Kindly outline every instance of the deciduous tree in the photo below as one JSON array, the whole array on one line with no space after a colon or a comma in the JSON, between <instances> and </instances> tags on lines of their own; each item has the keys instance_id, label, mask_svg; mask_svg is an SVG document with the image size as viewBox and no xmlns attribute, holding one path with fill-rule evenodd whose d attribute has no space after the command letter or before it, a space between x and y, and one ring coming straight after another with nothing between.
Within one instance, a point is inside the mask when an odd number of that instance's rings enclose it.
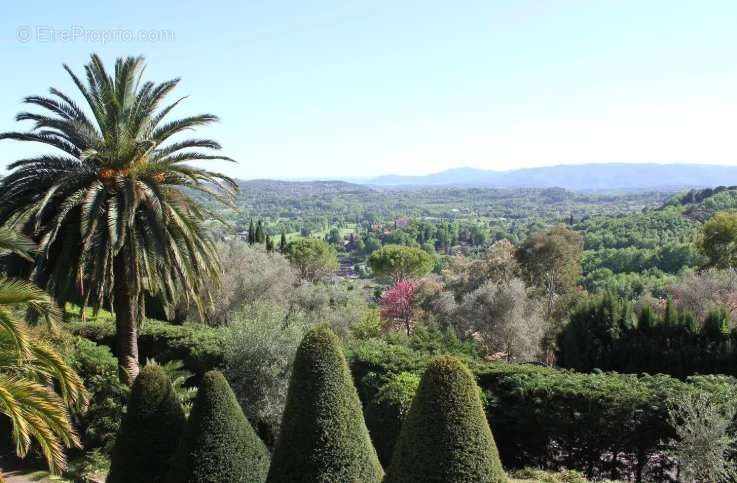
<instances>
[{"instance_id":1,"label":"deciduous tree","mask_svg":"<svg viewBox=\"0 0 737 483\"><path fill-rule=\"evenodd\" d=\"M581 273L581 260L583 252L583 239L581 235L562 225L558 225L547 229L532 233L519 248L516 254L521 266L523 276L528 285L537 288L544 301L544 315L547 320L559 322L562 318L565 311L571 304L576 287L577 280Z\"/></svg>"},{"instance_id":2,"label":"deciduous tree","mask_svg":"<svg viewBox=\"0 0 737 483\"><path fill-rule=\"evenodd\" d=\"M407 279L397 280L397 282L383 293L380 303L381 307L381 316L391 326L398 324L403 327L408 335L410 335L414 324L415 312L415 296L417 285L414 281Z\"/></svg>"}]
</instances>

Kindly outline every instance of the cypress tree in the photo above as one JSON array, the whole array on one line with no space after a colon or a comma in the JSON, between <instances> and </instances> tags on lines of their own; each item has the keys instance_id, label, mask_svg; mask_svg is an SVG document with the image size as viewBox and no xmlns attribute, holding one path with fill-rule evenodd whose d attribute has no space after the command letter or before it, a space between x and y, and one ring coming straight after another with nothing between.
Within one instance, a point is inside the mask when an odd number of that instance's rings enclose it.
<instances>
[{"instance_id":1,"label":"cypress tree","mask_svg":"<svg viewBox=\"0 0 737 483\"><path fill-rule=\"evenodd\" d=\"M169 483L211 483L222 482L245 483L263 483L267 476L270 456L268 451L245 416L233 392L222 373L218 371L211 371L205 374L201 384L169 475Z\"/></svg>"},{"instance_id":2,"label":"cypress tree","mask_svg":"<svg viewBox=\"0 0 737 483\"><path fill-rule=\"evenodd\" d=\"M130 398L112 453L110 471L107 478L107 483L157 483L163 481L169 469L169 464L185 423L185 416L181 405L170 382L162 368L157 365L147 365L141 370L132 387Z\"/></svg>"},{"instance_id":3,"label":"cypress tree","mask_svg":"<svg viewBox=\"0 0 737 483\"><path fill-rule=\"evenodd\" d=\"M361 405L347 363L335 334L328 327L316 327L307 332L297 351L282 423L281 433L274 452L267 483L314 483L318 482L363 483L379 483L384 475L371 441L363 418Z\"/></svg>"},{"instance_id":4,"label":"cypress tree","mask_svg":"<svg viewBox=\"0 0 737 483\"><path fill-rule=\"evenodd\" d=\"M256 240L255 230L253 221L251 218L248 231L248 236L247 240L250 245L254 244Z\"/></svg>"},{"instance_id":5,"label":"cypress tree","mask_svg":"<svg viewBox=\"0 0 737 483\"><path fill-rule=\"evenodd\" d=\"M260 243L260 244L265 242L265 235L264 228L263 224L261 220L258 220L256 229L255 234L255 239L256 243Z\"/></svg>"},{"instance_id":6,"label":"cypress tree","mask_svg":"<svg viewBox=\"0 0 737 483\"><path fill-rule=\"evenodd\" d=\"M421 380L417 393L403 425L395 447L391 465L387 472L385 483L499 483L508 481L501 465L496 445L486 418L475 381L469 370L460 361L448 356L439 356L430 363Z\"/></svg>"},{"instance_id":7,"label":"cypress tree","mask_svg":"<svg viewBox=\"0 0 737 483\"><path fill-rule=\"evenodd\" d=\"M638 331L642 334L649 336L653 330L657 325L657 320L655 315L650 305L644 305L641 310L638 319Z\"/></svg>"},{"instance_id":8,"label":"cypress tree","mask_svg":"<svg viewBox=\"0 0 737 483\"><path fill-rule=\"evenodd\" d=\"M282 232L281 235L279 245L279 250L282 254L286 251L287 245L287 241L286 236L284 232Z\"/></svg>"},{"instance_id":9,"label":"cypress tree","mask_svg":"<svg viewBox=\"0 0 737 483\"><path fill-rule=\"evenodd\" d=\"M718 307L709 311L703 323L701 330L701 334L707 337L715 340L726 339L729 335L730 329L729 325L730 321L730 316L724 307Z\"/></svg>"}]
</instances>

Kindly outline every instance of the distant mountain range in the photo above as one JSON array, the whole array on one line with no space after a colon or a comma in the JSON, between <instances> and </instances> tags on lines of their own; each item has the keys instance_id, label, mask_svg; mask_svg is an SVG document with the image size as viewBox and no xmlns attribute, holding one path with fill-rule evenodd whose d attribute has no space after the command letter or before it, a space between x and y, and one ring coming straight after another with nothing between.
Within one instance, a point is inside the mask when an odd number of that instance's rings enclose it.
<instances>
[{"instance_id":1,"label":"distant mountain range","mask_svg":"<svg viewBox=\"0 0 737 483\"><path fill-rule=\"evenodd\" d=\"M672 189L711 187L722 185L737 185L737 166L696 164L612 163L596 164L562 165L546 167L521 169L506 171L497 171L468 168L458 168L424 176L412 176L386 175L363 182L375 186L431 186L454 185L497 187L502 188L542 188L557 187L578 191Z\"/></svg>"}]
</instances>

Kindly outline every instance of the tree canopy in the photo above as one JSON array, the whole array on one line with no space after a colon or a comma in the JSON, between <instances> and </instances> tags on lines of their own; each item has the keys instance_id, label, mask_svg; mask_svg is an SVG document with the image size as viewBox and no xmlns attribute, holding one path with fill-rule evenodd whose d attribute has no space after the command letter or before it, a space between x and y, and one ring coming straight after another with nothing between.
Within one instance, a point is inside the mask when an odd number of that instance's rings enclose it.
<instances>
[{"instance_id":1,"label":"tree canopy","mask_svg":"<svg viewBox=\"0 0 737 483\"><path fill-rule=\"evenodd\" d=\"M62 154L45 154L10 163L8 175L0 182L0 222L21 217L25 232L39 243L40 252L35 261L35 282L50 292L62 307L68 301L80 301L83 307L89 304L97 309L111 304L117 317L118 335L117 355L129 384L138 372L137 328L145 312L145 293L158 298L169 310L179 301L195 304L203 314L203 302L210 287L218 283L219 259L203 222L217 217L191 195L198 191L221 201L230 201L237 186L231 178L186 163L232 159L209 151L221 149L214 140L194 138L173 141L171 137L218 120L210 113L168 121L167 117L182 99L161 107L178 82L178 78L158 84L141 81L145 66L143 57L119 58L110 74L96 54L85 67L86 83L68 67L64 66L89 109L91 117L67 95L52 87L50 97L30 96L24 102L44 110L43 114L24 112L17 115L17 121L34 121L30 132L2 132L0 139L35 142L60 150Z\"/></svg>"},{"instance_id":2,"label":"tree canopy","mask_svg":"<svg viewBox=\"0 0 737 483\"><path fill-rule=\"evenodd\" d=\"M315 280L338 269L337 253L335 249L323 240L312 238L301 238L288 243L285 250L285 254L298 270L302 279L311 280Z\"/></svg>"},{"instance_id":3,"label":"tree canopy","mask_svg":"<svg viewBox=\"0 0 737 483\"><path fill-rule=\"evenodd\" d=\"M737 266L737 213L729 212L720 212L713 215L703 226L702 235L699 240L699 246L704 254L709 259L708 265L719 268L731 268Z\"/></svg>"},{"instance_id":4,"label":"tree canopy","mask_svg":"<svg viewBox=\"0 0 737 483\"><path fill-rule=\"evenodd\" d=\"M388 277L395 281L406 278L418 277L426 274L431 271L434 263L433 257L424 251L418 248L396 245L386 245L369 255L368 262L375 275Z\"/></svg>"}]
</instances>

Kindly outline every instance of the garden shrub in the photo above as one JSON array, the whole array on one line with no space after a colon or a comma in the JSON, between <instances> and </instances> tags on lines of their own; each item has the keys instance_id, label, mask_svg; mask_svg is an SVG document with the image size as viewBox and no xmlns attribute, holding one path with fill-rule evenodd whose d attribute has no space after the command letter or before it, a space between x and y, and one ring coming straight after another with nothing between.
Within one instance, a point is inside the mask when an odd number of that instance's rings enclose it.
<instances>
[{"instance_id":1,"label":"garden shrub","mask_svg":"<svg viewBox=\"0 0 737 483\"><path fill-rule=\"evenodd\" d=\"M458 360L449 356L438 356L429 364L422 378L411 407L403 424L384 483L497 483L508 482L502 467L495 442L484 412L478 388L470 371Z\"/></svg>"},{"instance_id":2,"label":"garden shrub","mask_svg":"<svg viewBox=\"0 0 737 483\"><path fill-rule=\"evenodd\" d=\"M211 371L204 375L188 421L183 432L177 454L172 463L168 481L172 483L209 483L222 482L245 483L263 483L267 476L270 456L264 443L260 440L244 414L234 394L221 372Z\"/></svg>"},{"instance_id":3,"label":"garden shrub","mask_svg":"<svg viewBox=\"0 0 737 483\"><path fill-rule=\"evenodd\" d=\"M182 360L186 369L200 376L209 370L223 368L224 364L225 333L220 330L200 324L173 325L169 323L153 319L146 319L139 329L139 358L141 363L150 358L162 362L173 360ZM67 312L66 316L70 320L65 326L74 334L92 340L101 345L106 345L115 351L115 328L113 320L102 317L84 322L80 321L76 315Z\"/></svg>"},{"instance_id":4,"label":"garden shrub","mask_svg":"<svg viewBox=\"0 0 737 483\"><path fill-rule=\"evenodd\" d=\"M403 372L394 376L384 385L380 388L377 394L365 409L365 416L367 426L381 463L386 468L390 464L395 442L400 432L402 423L411 405L421 378L413 373Z\"/></svg>"},{"instance_id":5,"label":"garden shrub","mask_svg":"<svg viewBox=\"0 0 737 483\"><path fill-rule=\"evenodd\" d=\"M737 465L734 460L734 449L737 438L734 433L734 424L737 406L733 396L723 401L709 393L697 390L680 396L677 400L673 401L669 412L671 424L674 426L677 437L671 444L671 454L678 463L679 474L684 481L709 482L732 482L737 474Z\"/></svg>"},{"instance_id":6,"label":"garden shrub","mask_svg":"<svg viewBox=\"0 0 737 483\"><path fill-rule=\"evenodd\" d=\"M228 326L222 329L226 331L225 357L226 365L224 373L249 420L267 445L272 448L278 435L287 394L294 357L301 340L309 325L300 318L292 316L286 323L286 309L270 305L262 304L249 311L242 311L231 315L231 320Z\"/></svg>"},{"instance_id":7,"label":"garden shrub","mask_svg":"<svg viewBox=\"0 0 737 483\"><path fill-rule=\"evenodd\" d=\"M185 415L169 380L161 367L157 365L147 365L140 372L131 389L130 399L112 453L110 472L107 479L107 483L157 483L163 481L169 469L170 460L177 446L178 440L185 423Z\"/></svg>"},{"instance_id":8,"label":"garden shrub","mask_svg":"<svg viewBox=\"0 0 737 483\"><path fill-rule=\"evenodd\" d=\"M155 360L149 359L145 364L155 364L160 365L172 385L175 394L183 409L185 416L189 417L193 402L197 394L197 387L185 384L193 378L193 374L187 370L183 368L183 363L179 360L173 360L162 363L160 363Z\"/></svg>"},{"instance_id":9,"label":"garden shrub","mask_svg":"<svg viewBox=\"0 0 737 483\"><path fill-rule=\"evenodd\" d=\"M271 483L313 483L317 482L366 483L377 483L381 481L383 473L364 422L361 405L337 336L327 327L319 326L309 330L301 342L296 355L279 439L273 454L272 463L267 481Z\"/></svg>"},{"instance_id":10,"label":"garden shrub","mask_svg":"<svg viewBox=\"0 0 737 483\"><path fill-rule=\"evenodd\" d=\"M403 372L414 372L421 375L433 355L451 354L472 368L478 365L479 358L471 344L461 341L451 332L446 333L438 329L419 326L411 337L400 334L389 334L382 338L375 338L357 342L350 345L347 351L352 373L361 399L365 406L369 404L383 385L393 376Z\"/></svg>"},{"instance_id":11,"label":"garden shrub","mask_svg":"<svg viewBox=\"0 0 737 483\"><path fill-rule=\"evenodd\" d=\"M526 468L512 473L513 478L523 480L539 483L589 483L582 474L578 472L570 470L565 470L555 473L548 472L537 469Z\"/></svg>"},{"instance_id":12,"label":"garden shrub","mask_svg":"<svg viewBox=\"0 0 737 483\"><path fill-rule=\"evenodd\" d=\"M86 451L98 449L104 454L109 455L118 433L129 393L129 388L121 382L118 373L118 362L108 347L99 345L92 341L81 337L73 337L70 346L68 356L71 365L83 381L90 397L88 406L81 408L72 408L78 424L82 445Z\"/></svg>"},{"instance_id":13,"label":"garden shrub","mask_svg":"<svg viewBox=\"0 0 737 483\"><path fill-rule=\"evenodd\" d=\"M486 362L468 357L462 353L457 356L469 366L483 392L487 416L492 426L502 462L506 468L522 468L530 466L554 470L565 467L584 472L588 477L653 481L671 472L675 466L673 460L664 456L670 448L664 443L676 437L668 415L669 404L682 393L695 389L712 394L723 400L730 398L737 387L737 380L728 376L692 376L683 381L664 375L631 375L611 373L580 373L525 364ZM421 374L433 356L390 338L354 342L348 352L354 379L362 398L369 404L384 385L399 373L406 372ZM392 430L390 425L385 428L371 427L374 438L389 437Z\"/></svg>"}]
</instances>

